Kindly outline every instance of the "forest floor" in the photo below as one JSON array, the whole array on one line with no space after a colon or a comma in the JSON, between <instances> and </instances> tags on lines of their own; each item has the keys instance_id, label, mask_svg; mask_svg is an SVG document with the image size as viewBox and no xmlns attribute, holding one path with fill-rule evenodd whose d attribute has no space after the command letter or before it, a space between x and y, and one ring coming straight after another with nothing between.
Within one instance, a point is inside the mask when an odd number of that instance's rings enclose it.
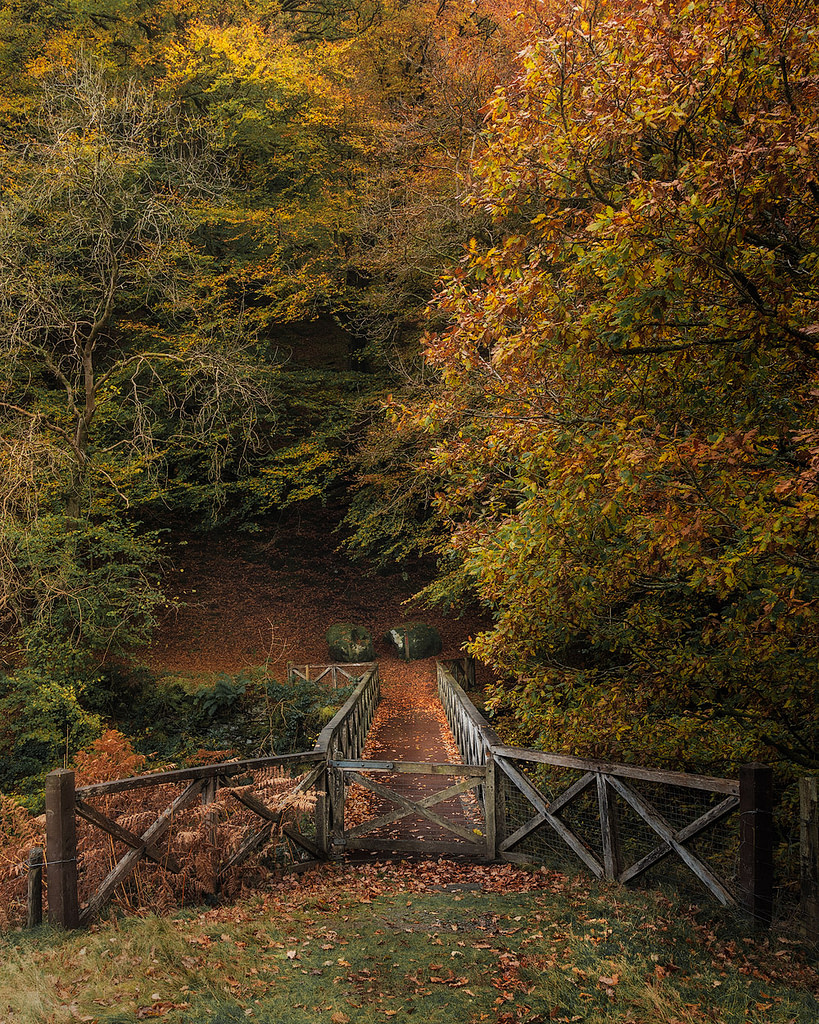
<instances>
[{"instance_id":1,"label":"forest floor","mask_svg":"<svg viewBox=\"0 0 819 1024\"><path fill-rule=\"evenodd\" d=\"M489 623L476 611L458 618L410 601L428 580L423 567L381 574L362 563L352 562L337 549L342 539L336 531L339 510L318 508L300 516L294 513L266 533L264 540L234 533L176 536L169 546L164 586L170 601L151 645L140 656L154 671L179 673L232 672L253 665L265 665L272 676L284 681L288 661L300 664L326 664L329 659L325 635L331 623L352 621L367 628L374 639L377 657L388 673L406 664L393 655L384 637L390 628L401 623L421 620L439 629L443 643L442 657L460 657L462 644ZM479 683L490 679L485 669Z\"/></svg>"},{"instance_id":2,"label":"forest floor","mask_svg":"<svg viewBox=\"0 0 819 1024\"><path fill-rule=\"evenodd\" d=\"M0 1020L5 1024L128 1024L159 1018L171 1024L385 1024L417 1020L429 1024L794 1024L817 1024L819 975L788 937L744 935L733 921L706 919L693 908L658 893L635 892L611 884L541 869L534 872L511 866L430 861L321 866L300 876L274 880L242 899L213 908L192 908L166 916L115 917L84 932L66 934L47 929L0 935Z\"/></svg>"}]
</instances>

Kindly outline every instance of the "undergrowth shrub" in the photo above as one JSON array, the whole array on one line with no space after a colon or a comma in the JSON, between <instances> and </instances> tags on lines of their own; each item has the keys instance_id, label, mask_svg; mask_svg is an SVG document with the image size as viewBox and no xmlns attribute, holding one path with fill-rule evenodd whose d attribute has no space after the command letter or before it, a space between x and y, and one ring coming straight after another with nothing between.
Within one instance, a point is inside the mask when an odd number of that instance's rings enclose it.
<instances>
[{"instance_id":1,"label":"undergrowth shrub","mask_svg":"<svg viewBox=\"0 0 819 1024\"><path fill-rule=\"evenodd\" d=\"M125 884L118 888L113 902L120 908L137 912L150 909L161 913L186 903L199 903L217 891L229 898L258 881L266 851L281 840L283 827L315 809L315 798L309 793L290 798L294 781L285 770L274 767L255 772L252 783L232 790L220 789L214 802L204 805L198 800L174 814L170 830L158 843L167 859L160 864L143 859ZM78 787L129 776L143 769L146 758L136 752L128 739L116 730L108 730L76 759ZM123 791L93 800L94 806L127 829L141 836L184 788L186 783ZM78 820L78 853L81 902L92 894L127 848L95 827ZM227 864L249 835L264 824L231 794L250 792L273 812L282 811L281 821L249 859L219 875L220 867ZM202 751L195 760L204 763L225 759L226 751ZM173 858L179 863L180 872L169 870Z\"/></svg>"},{"instance_id":2,"label":"undergrowth shrub","mask_svg":"<svg viewBox=\"0 0 819 1024\"><path fill-rule=\"evenodd\" d=\"M0 929L20 923L25 914L27 886L26 862L32 846L45 846L45 816L34 818L18 800L0 792Z\"/></svg>"},{"instance_id":3,"label":"undergrowth shrub","mask_svg":"<svg viewBox=\"0 0 819 1024\"><path fill-rule=\"evenodd\" d=\"M67 764L79 750L101 734L102 719L84 704L85 683L81 680L65 682L50 678L35 669L22 669L13 676L0 675L0 792L15 793L31 811L42 811L45 774L57 767Z\"/></svg>"},{"instance_id":4,"label":"undergrowth shrub","mask_svg":"<svg viewBox=\"0 0 819 1024\"><path fill-rule=\"evenodd\" d=\"M321 730L352 692L353 685L330 690L320 683L304 682L282 684L269 678L262 667L233 674L219 673L206 681L182 676L157 676L148 669L140 669L127 673L120 669L110 670L106 698L109 717L134 739L135 746L142 753L178 761L187 759L202 749L232 750L241 756L284 753L310 749Z\"/></svg>"},{"instance_id":5,"label":"undergrowth shrub","mask_svg":"<svg viewBox=\"0 0 819 1024\"><path fill-rule=\"evenodd\" d=\"M355 684L329 691L323 684L301 681L297 684L283 684L270 679L264 686L263 700L254 712L256 720L267 730L266 740L271 753L286 753L309 749L314 745L319 733L353 692Z\"/></svg>"},{"instance_id":6,"label":"undergrowth shrub","mask_svg":"<svg viewBox=\"0 0 819 1024\"><path fill-rule=\"evenodd\" d=\"M158 844L165 858L160 864L143 859L129 878L115 892L112 902L119 909L138 913L149 910L161 913L187 903L200 903L218 891L228 899L257 884L269 868L268 857L283 840L283 828L314 812L315 798L311 793L292 794L295 778L282 768L272 767L254 773L252 783L230 790L220 789L214 802L203 806L198 799L174 814L171 827ZM45 846L45 816L33 817L17 799L0 794L0 929L23 923L26 911L26 862L32 846ZM128 777L144 770L145 759L122 733L108 728L75 758L77 787ZM92 799L93 806L123 827L141 836L185 787L184 783L129 790ZM77 821L78 870L80 903L85 903L129 847L81 819ZM219 873L249 836L264 824L233 795L250 792L274 813L281 812L281 818L251 856L238 865ZM225 751L201 751L201 762L224 759ZM177 860L180 871L169 870Z\"/></svg>"}]
</instances>

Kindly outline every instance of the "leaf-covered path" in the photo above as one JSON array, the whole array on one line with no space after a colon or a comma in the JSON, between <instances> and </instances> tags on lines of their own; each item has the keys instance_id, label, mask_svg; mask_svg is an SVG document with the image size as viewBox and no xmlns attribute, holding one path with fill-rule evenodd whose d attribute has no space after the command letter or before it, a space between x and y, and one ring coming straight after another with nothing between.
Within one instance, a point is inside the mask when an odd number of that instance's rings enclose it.
<instances>
[{"instance_id":1,"label":"leaf-covered path","mask_svg":"<svg viewBox=\"0 0 819 1024\"><path fill-rule=\"evenodd\" d=\"M435 658L406 663L390 656L380 661L381 701L363 752L364 759L437 763L461 763L461 758L437 694ZM441 775L387 774L379 776L378 781L409 800L416 801L449 787L456 781L452 776ZM410 815L372 834L381 839L422 839L430 842L457 841L457 837L443 827L417 815ZM435 812L469 830L482 830L483 820L477 800L471 793L435 805ZM390 803L359 787L352 787L348 803L347 824L357 824L391 809Z\"/></svg>"},{"instance_id":2,"label":"leaf-covered path","mask_svg":"<svg viewBox=\"0 0 819 1024\"><path fill-rule=\"evenodd\" d=\"M435 659L406 663L396 657L384 636L391 627L420 618L439 629L444 644L443 656L459 656L463 642L486 624L476 617L449 618L434 610L404 604L414 591L424 586L424 576L378 575L348 561L336 551L335 515L327 510L315 510L272 531L264 543L236 536L202 537L194 535L177 538L167 580L169 592L180 604L169 606L155 642L144 654L146 661L158 672L195 676L201 672L236 671L253 664L263 664L273 678L285 679L287 662L322 664L329 660L325 632L332 622L353 621L366 627L373 635L382 683L382 700L363 755L367 759L459 763L460 758L436 693ZM377 780L415 801L453 783L452 777L386 776L382 773ZM353 786L347 808L347 825L358 825L366 818L391 809L390 804ZM477 802L468 796L435 808L470 831L483 826ZM453 840L455 836L415 816L396 823L391 836Z\"/></svg>"},{"instance_id":3,"label":"leaf-covered path","mask_svg":"<svg viewBox=\"0 0 819 1024\"><path fill-rule=\"evenodd\" d=\"M339 513L320 509L271 529L264 542L236 534L179 536L170 544L165 589L171 599L152 645L142 655L154 671L194 675L200 672L232 672L263 663L274 678L284 679L287 662L322 664L329 660L325 634L331 623L349 621L365 626L372 635L388 681L393 677L391 665L400 666L384 639L387 630L409 620L422 619L440 630L446 655L458 656L464 641L488 624L473 614L457 618L405 602L428 581L422 571L380 575L338 553L339 535L335 532Z\"/></svg>"}]
</instances>

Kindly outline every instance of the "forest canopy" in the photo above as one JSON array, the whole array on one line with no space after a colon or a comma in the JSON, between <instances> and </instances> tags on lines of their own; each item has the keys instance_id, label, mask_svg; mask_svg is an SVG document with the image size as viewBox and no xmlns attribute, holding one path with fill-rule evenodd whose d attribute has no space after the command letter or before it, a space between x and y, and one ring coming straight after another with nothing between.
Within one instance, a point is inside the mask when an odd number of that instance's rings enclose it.
<instances>
[{"instance_id":1,"label":"forest canopy","mask_svg":"<svg viewBox=\"0 0 819 1024\"><path fill-rule=\"evenodd\" d=\"M470 648L497 673L488 704L512 737L542 746L678 766L723 768L755 757L816 767L819 613L817 360L819 337L819 37L812 3L739 0L508 4L503 0L338 3L105 0L77 9L0 0L0 623L19 660L5 694L44 694L40 679L62 688L49 705L76 722L76 746L101 727L75 685L149 637L164 598L160 565L163 530L232 528L263 535L272 514L343 491L347 550L383 564L431 555L438 569L424 596L453 609L478 600L493 620Z\"/></svg>"}]
</instances>

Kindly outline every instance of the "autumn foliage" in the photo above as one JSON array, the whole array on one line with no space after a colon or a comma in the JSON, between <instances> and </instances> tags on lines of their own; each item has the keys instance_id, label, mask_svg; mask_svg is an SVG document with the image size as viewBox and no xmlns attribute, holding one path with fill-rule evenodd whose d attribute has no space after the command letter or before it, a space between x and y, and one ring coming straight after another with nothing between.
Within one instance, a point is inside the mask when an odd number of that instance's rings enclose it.
<instances>
[{"instance_id":1,"label":"autumn foliage","mask_svg":"<svg viewBox=\"0 0 819 1024\"><path fill-rule=\"evenodd\" d=\"M496 622L472 647L502 673L491 704L512 713L522 735L542 745L687 765L725 763L755 755L815 766L815 655L819 617L817 561L817 387L819 199L819 50L813 11L794 3L687 3L539 6L515 82L497 91L488 106L488 146L476 163L469 203L491 214L498 235L492 245L475 243L438 298L436 313L451 324L426 339L427 361L441 373L439 393L404 418L427 432L433 454L426 467L440 479L437 504L451 534L450 559L494 612Z\"/></svg>"}]
</instances>

